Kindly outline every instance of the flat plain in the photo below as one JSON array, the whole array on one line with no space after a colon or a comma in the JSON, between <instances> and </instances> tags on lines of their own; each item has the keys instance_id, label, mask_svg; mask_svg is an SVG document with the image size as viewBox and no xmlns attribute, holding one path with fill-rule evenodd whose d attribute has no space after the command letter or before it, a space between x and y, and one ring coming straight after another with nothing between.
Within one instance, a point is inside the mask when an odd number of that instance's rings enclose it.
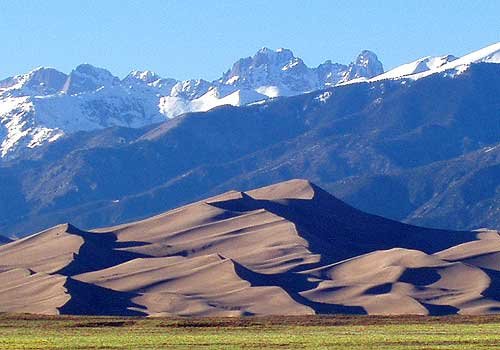
<instances>
[{"instance_id":1,"label":"flat plain","mask_svg":"<svg viewBox=\"0 0 500 350\"><path fill-rule=\"evenodd\" d=\"M500 316L459 316L439 317L417 316L308 316L225 318L150 318L128 317L43 316L0 314L0 349L206 349L407 349L500 349Z\"/></svg>"}]
</instances>

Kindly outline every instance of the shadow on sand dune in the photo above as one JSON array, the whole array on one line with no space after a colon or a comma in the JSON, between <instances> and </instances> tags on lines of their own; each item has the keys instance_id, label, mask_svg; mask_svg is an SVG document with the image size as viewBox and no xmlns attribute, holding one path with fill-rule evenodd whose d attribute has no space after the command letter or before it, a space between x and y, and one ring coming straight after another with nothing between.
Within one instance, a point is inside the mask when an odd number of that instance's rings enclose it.
<instances>
[{"instance_id":1,"label":"shadow on sand dune","mask_svg":"<svg viewBox=\"0 0 500 350\"><path fill-rule=\"evenodd\" d=\"M126 242L126 244L116 242L116 238L115 234L111 232L103 233L95 233L83 231L69 224L66 232L82 237L84 241L77 254L75 254L72 262L56 273L67 276L72 276L87 272L99 270L114 266L136 258L147 257L146 255L137 253L119 250L119 248L144 245L140 242Z\"/></svg>"},{"instance_id":2,"label":"shadow on sand dune","mask_svg":"<svg viewBox=\"0 0 500 350\"><path fill-rule=\"evenodd\" d=\"M295 301L300 304L310 307L318 314L367 314L363 307L356 306L347 306L335 304L328 304L313 301L302 296L300 293L317 287L318 282L310 282L307 275L291 272L269 275L262 274L252 271L233 261L237 275L241 278L249 282L253 287L272 286L276 286L281 288Z\"/></svg>"},{"instance_id":3,"label":"shadow on sand dune","mask_svg":"<svg viewBox=\"0 0 500 350\"><path fill-rule=\"evenodd\" d=\"M313 199L289 199L271 200L255 199L243 192L243 198L209 203L211 205L222 209L241 212L262 209L284 218L294 223L300 235L307 241L312 252L321 254L323 263L330 263L378 250L389 249L396 247L421 250L429 254L475 239L476 234L472 232L429 229L412 226L362 212L344 203L311 183L314 193ZM428 239L431 234L433 239Z\"/></svg>"},{"instance_id":4,"label":"shadow on sand dune","mask_svg":"<svg viewBox=\"0 0 500 350\"><path fill-rule=\"evenodd\" d=\"M66 304L59 308L60 314L83 315L97 315L120 316L143 316L147 314L141 312L129 308L141 308L143 307L130 301L139 294L116 291L91 284L78 281L69 277L64 285L71 298Z\"/></svg>"}]
</instances>

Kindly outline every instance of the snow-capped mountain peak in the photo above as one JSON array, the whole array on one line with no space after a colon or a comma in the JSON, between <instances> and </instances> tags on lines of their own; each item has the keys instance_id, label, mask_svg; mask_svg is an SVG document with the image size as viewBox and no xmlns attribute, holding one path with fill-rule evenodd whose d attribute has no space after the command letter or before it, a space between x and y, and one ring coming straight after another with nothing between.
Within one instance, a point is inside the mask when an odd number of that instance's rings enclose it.
<instances>
[{"instance_id":1,"label":"snow-capped mountain peak","mask_svg":"<svg viewBox=\"0 0 500 350\"><path fill-rule=\"evenodd\" d=\"M369 50L363 50L357 57L354 63L356 65L367 68L374 66L380 68L381 64L378 60L378 58L376 54Z\"/></svg>"},{"instance_id":2,"label":"snow-capped mountain peak","mask_svg":"<svg viewBox=\"0 0 500 350\"><path fill-rule=\"evenodd\" d=\"M238 87L253 88L264 85L277 84L281 79L282 71L285 71L299 64L304 63L298 58L296 58L291 50L282 48L276 50L272 50L266 47L263 47L250 57L243 58L234 63L231 69L224 74L219 83L226 85L230 85Z\"/></svg>"},{"instance_id":3,"label":"snow-capped mountain peak","mask_svg":"<svg viewBox=\"0 0 500 350\"><path fill-rule=\"evenodd\" d=\"M130 89L131 89L137 94L141 91L145 93L151 93L155 92L157 96L164 95L170 95L172 89L178 82L177 80L169 78L163 78L156 73L148 70L143 71L133 70L120 82Z\"/></svg>"},{"instance_id":4,"label":"snow-capped mountain peak","mask_svg":"<svg viewBox=\"0 0 500 350\"><path fill-rule=\"evenodd\" d=\"M61 90L67 78L67 75L53 68L47 67L38 67L25 74L23 74L8 78L0 81L0 95L8 90L9 90L11 96L16 95L46 95L55 93Z\"/></svg>"},{"instance_id":5,"label":"snow-capped mountain peak","mask_svg":"<svg viewBox=\"0 0 500 350\"><path fill-rule=\"evenodd\" d=\"M427 56L413 62L408 63L395 68L383 74L376 76L368 81L377 81L385 79L399 79L401 78L415 80L429 76L433 74L443 73L452 76L465 72L472 64L484 62L487 63L500 63L500 42L498 42L458 58L452 55L439 56L435 57Z\"/></svg>"},{"instance_id":6,"label":"snow-capped mountain peak","mask_svg":"<svg viewBox=\"0 0 500 350\"><path fill-rule=\"evenodd\" d=\"M133 83L140 82L148 84L152 83L162 78L157 74L156 73L149 70L140 71L138 70L132 70L122 81L126 83Z\"/></svg>"},{"instance_id":7,"label":"snow-capped mountain peak","mask_svg":"<svg viewBox=\"0 0 500 350\"><path fill-rule=\"evenodd\" d=\"M69 75L61 91L70 95L93 91L103 87L117 85L120 83L120 79L114 76L106 69L96 67L89 64L81 64L74 69Z\"/></svg>"},{"instance_id":8,"label":"snow-capped mountain peak","mask_svg":"<svg viewBox=\"0 0 500 350\"><path fill-rule=\"evenodd\" d=\"M335 85L340 82L359 77L369 78L383 72L382 64L378 60L376 54L365 50L357 57L356 61L347 66L342 64L333 63L329 60L317 67L309 68L301 58L295 56L291 50L283 48L274 50L264 47L253 56L240 59L223 76L217 83L232 86L238 89L251 89L265 94L270 97L282 95L293 95Z\"/></svg>"},{"instance_id":9,"label":"snow-capped mountain peak","mask_svg":"<svg viewBox=\"0 0 500 350\"><path fill-rule=\"evenodd\" d=\"M253 62L255 66L266 64L284 64L290 60L294 58L294 54L290 49L280 48L274 50L264 47L257 51L257 52L253 57Z\"/></svg>"},{"instance_id":10,"label":"snow-capped mountain peak","mask_svg":"<svg viewBox=\"0 0 500 350\"><path fill-rule=\"evenodd\" d=\"M348 81L353 79L362 78L370 78L381 74L384 72L382 63L378 59L376 54L368 50L363 50L357 57L355 61L349 65L349 68L344 77L341 81Z\"/></svg>"},{"instance_id":11,"label":"snow-capped mountain peak","mask_svg":"<svg viewBox=\"0 0 500 350\"><path fill-rule=\"evenodd\" d=\"M213 85L213 84L205 80L201 79L192 79L178 82L172 87L170 95L174 97L182 98L188 100L192 100L200 97L207 93Z\"/></svg>"}]
</instances>

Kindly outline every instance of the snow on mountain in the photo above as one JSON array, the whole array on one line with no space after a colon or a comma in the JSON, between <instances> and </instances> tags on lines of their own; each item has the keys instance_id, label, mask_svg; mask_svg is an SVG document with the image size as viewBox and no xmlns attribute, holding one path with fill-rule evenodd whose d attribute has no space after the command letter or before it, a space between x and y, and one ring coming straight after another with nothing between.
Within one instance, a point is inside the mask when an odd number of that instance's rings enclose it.
<instances>
[{"instance_id":1,"label":"snow on mountain","mask_svg":"<svg viewBox=\"0 0 500 350\"><path fill-rule=\"evenodd\" d=\"M374 53L367 50L365 50L360 53L356 59L356 61L350 64L347 71L342 78L342 82L347 81L354 79L361 78L370 78L381 74L384 72L382 64Z\"/></svg>"},{"instance_id":2,"label":"snow on mountain","mask_svg":"<svg viewBox=\"0 0 500 350\"><path fill-rule=\"evenodd\" d=\"M460 74L467 70L471 64L478 63L500 63L500 42L494 44L484 48L468 54L457 59L449 62L436 69L421 73L418 73L411 76L412 79L417 79L436 73L445 73L452 76L456 74Z\"/></svg>"},{"instance_id":3,"label":"snow on mountain","mask_svg":"<svg viewBox=\"0 0 500 350\"><path fill-rule=\"evenodd\" d=\"M241 59L236 62L229 71L226 72L219 81L220 84L233 86L237 88L254 89L263 86L286 86L288 91L307 91L315 89L318 85L318 80L314 73L313 69L308 68L300 58L295 58L291 50L285 49L279 49L275 51L264 47L257 52L254 56Z\"/></svg>"},{"instance_id":4,"label":"snow on mountain","mask_svg":"<svg viewBox=\"0 0 500 350\"><path fill-rule=\"evenodd\" d=\"M0 96L15 96L38 95L46 95L56 93L62 89L67 79L67 75L52 68L39 67L25 74L14 76L0 81Z\"/></svg>"},{"instance_id":5,"label":"snow on mountain","mask_svg":"<svg viewBox=\"0 0 500 350\"><path fill-rule=\"evenodd\" d=\"M360 76L372 77L383 72L382 64L378 60L376 55L368 51L363 51L354 62L348 66L327 61L316 68L310 68L290 50L282 48L275 50L263 47L253 56L240 59L219 79L211 83L201 79L178 82L172 89L170 95L161 97L159 105L161 113L168 117L173 117L183 113L197 111L204 111L220 105L229 104L238 106L277 96L292 96L334 85L349 78L349 69L355 69ZM359 58L367 56L363 59Z\"/></svg>"},{"instance_id":6,"label":"snow on mountain","mask_svg":"<svg viewBox=\"0 0 500 350\"><path fill-rule=\"evenodd\" d=\"M100 88L107 87L120 84L120 79L114 76L108 71L102 68L98 68L88 64L83 64L75 68L69 75L61 91L66 94L73 95L81 93L90 92L94 91Z\"/></svg>"},{"instance_id":7,"label":"snow on mountain","mask_svg":"<svg viewBox=\"0 0 500 350\"><path fill-rule=\"evenodd\" d=\"M323 88L329 86L333 86L340 82L361 76L368 78L375 76L383 72L383 67L374 53L365 50L348 66L327 61L315 68L310 68L299 58L294 56L291 50L285 49L272 50L267 48L262 48L253 57L249 57L238 60L230 70L226 72L218 82L221 84L233 86L237 88L252 89L271 97L283 95L294 95Z\"/></svg>"},{"instance_id":8,"label":"snow on mountain","mask_svg":"<svg viewBox=\"0 0 500 350\"><path fill-rule=\"evenodd\" d=\"M240 106L254 102L264 100L268 98L265 94L261 94L254 90L248 89L242 89L232 90L219 87L213 87L206 93L200 97L192 100L188 100L173 96L165 96L160 99L159 107L161 113L169 117L171 117L189 112L207 111L217 106L226 105Z\"/></svg>"},{"instance_id":9,"label":"snow on mountain","mask_svg":"<svg viewBox=\"0 0 500 350\"><path fill-rule=\"evenodd\" d=\"M366 50L361 52L353 62L348 65L333 63L329 60L316 67L309 67L290 50L262 48L252 56L240 59L219 79L211 82L201 79L194 79L182 81L162 77L151 71L133 71L121 80L105 69L86 64L79 65L69 75L52 68L40 67L27 73L8 78L0 81L0 158L12 158L28 149L56 140L65 134L83 130L90 130L116 126L139 127L158 122L189 112L204 111L225 104L239 106L281 96L290 96L337 85L378 81L385 79L418 79L437 73L452 77L467 70L470 65L479 62L500 63L500 42L459 58L453 56L425 57L398 67L384 73L382 64L374 53Z\"/></svg>"},{"instance_id":10,"label":"snow on mountain","mask_svg":"<svg viewBox=\"0 0 500 350\"><path fill-rule=\"evenodd\" d=\"M122 81L122 85L123 84L130 89L138 90L150 90L151 92L156 91L157 94L165 95L169 95L171 93L172 89L178 82L177 80L170 78L162 78L157 74L151 71L146 70L144 71L140 71L134 70L127 75Z\"/></svg>"},{"instance_id":11,"label":"snow on mountain","mask_svg":"<svg viewBox=\"0 0 500 350\"><path fill-rule=\"evenodd\" d=\"M159 75L154 72L147 70L143 71L133 70L122 80L125 83L129 83L131 84L143 82L142 83L150 84L161 79Z\"/></svg>"},{"instance_id":12,"label":"snow on mountain","mask_svg":"<svg viewBox=\"0 0 500 350\"><path fill-rule=\"evenodd\" d=\"M189 80L181 81L176 83L171 89L170 96L176 97L187 100L191 100L196 99L202 96L208 92L213 85L209 82L205 80L201 79L191 79Z\"/></svg>"},{"instance_id":13,"label":"snow on mountain","mask_svg":"<svg viewBox=\"0 0 500 350\"><path fill-rule=\"evenodd\" d=\"M433 74L442 73L451 77L462 73L468 69L471 64L484 62L489 63L500 63L500 42L468 54L459 58L452 55L440 56L434 57L428 56L406 64L402 65L370 79L360 79L363 81L377 81L387 79L396 79L405 78L416 80ZM353 83L357 80L350 80L349 83Z\"/></svg>"},{"instance_id":14,"label":"snow on mountain","mask_svg":"<svg viewBox=\"0 0 500 350\"><path fill-rule=\"evenodd\" d=\"M32 148L40 145L44 142L53 142L64 134L57 128L52 129L41 125L35 125L35 121L33 117L34 113L34 105L29 97L7 97L1 99L0 108L0 122L2 126L0 130L0 157L5 157L11 151L28 147Z\"/></svg>"},{"instance_id":15,"label":"snow on mountain","mask_svg":"<svg viewBox=\"0 0 500 350\"><path fill-rule=\"evenodd\" d=\"M50 68L38 68L28 73L0 80L0 158L12 158L28 149L56 140L65 134L83 130L90 130L116 126L139 127L174 117L187 112L205 111L218 106L228 104L238 106L279 96L291 96L335 85L355 77L369 78L383 72L382 65L373 53L364 50L350 66L327 61L315 68L310 68L290 50L262 48L254 56L240 59L219 79L212 82L201 79L194 79L182 81L162 77L151 71L133 71L121 80L105 69L86 64L78 65L69 75Z\"/></svg>"},{"instance_id":16,"label":"snow on mountain","mask_svg":"<svg viewBox=\"0 0 500 350\"><path fill-rule=\"evenodd\" d=\"M435 70L439 68L445 64L454 60L456 60L456 57L452 55L447 55L445 56L432 57L430 56L424 57L415 61L402 65L377 76L374 79L380 80L385 79L389 79L398 78L406 76L431 70Z\"/></svg>"},{"instance_id":17,"label":"snow on mountain","mask_svg":"<svg viewBox=\"0 0 500 350\"><path fill-rule=\"evenodd\" d=\"M66 133L70 133L82 130L91 130L114 126L139 127L164 120L164 116L158 112L158 98L151 91L125 86L108 71L87 64L79 66L67 76L63 73L50 69L40 68L21 76L17 76L4 81L0 90L0 157L12 157L26 149L35 147L47 142L55 141Z\"/></svg>"}]
</instances>

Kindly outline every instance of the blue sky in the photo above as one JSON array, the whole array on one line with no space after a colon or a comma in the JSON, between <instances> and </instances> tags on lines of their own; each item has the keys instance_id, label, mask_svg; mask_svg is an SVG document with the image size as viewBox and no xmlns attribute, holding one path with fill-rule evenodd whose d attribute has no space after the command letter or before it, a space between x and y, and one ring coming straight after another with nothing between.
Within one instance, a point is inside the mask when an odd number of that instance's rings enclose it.
<instances>
[{"instance_id":1,"label":"blue sky","mask_svg":"<svg viewBox=\"0 0 500 350\"><path fill-rule=\"evenodd\" d=\"M454 54L461 55L500 40L500 1L446 1L389 1L348 1L266 0L239 1L235 0L194 1L124 1L105 0L97 1L45 1L6 0L0 2L0 78L28 71L35 66L51 66L67 72L83 61L106 68L121 78L133 69L151 69L163 76L181 79L202 77L210 80L219 77L236 59L251 55L262 46L273 48L283 47L290 48L309 65L315 66L327 59L348 64L362 49L369 49L377 53L386 69L426 55Z\"/></svg>"}]
</instances>

